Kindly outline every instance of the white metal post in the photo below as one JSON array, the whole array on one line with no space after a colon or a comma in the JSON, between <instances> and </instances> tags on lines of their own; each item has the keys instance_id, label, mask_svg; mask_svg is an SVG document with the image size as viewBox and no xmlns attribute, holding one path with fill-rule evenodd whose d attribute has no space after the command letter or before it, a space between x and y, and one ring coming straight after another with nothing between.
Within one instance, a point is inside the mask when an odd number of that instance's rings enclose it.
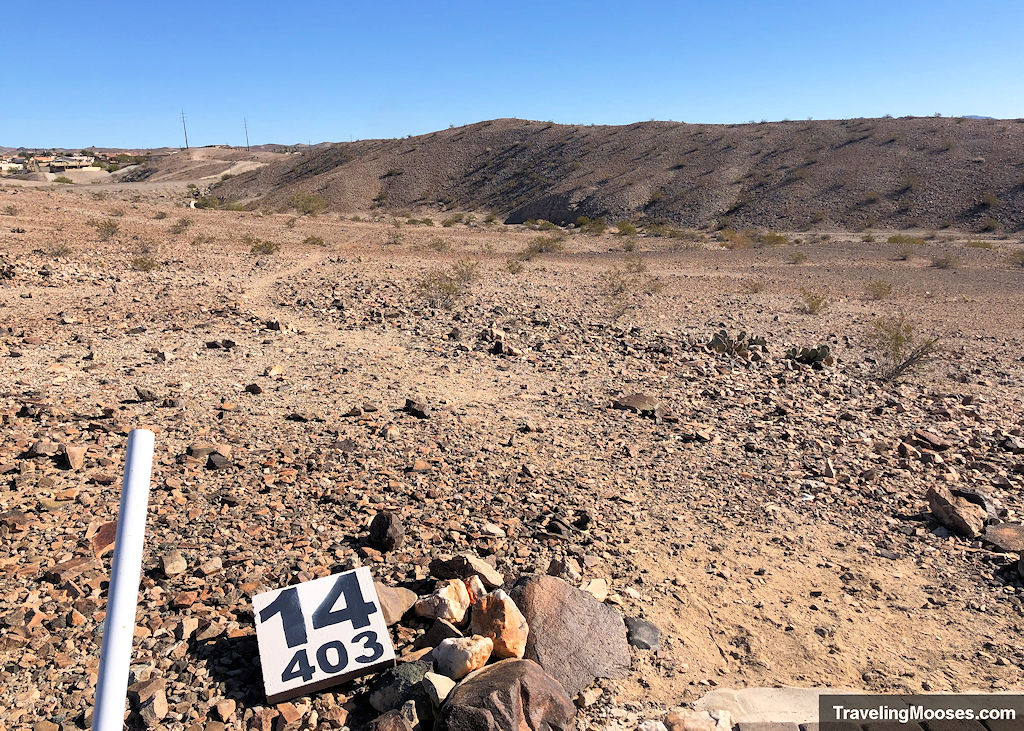
<instances>
[{"instance_id":1,"label":"white metal post","mask_svg":"<svg viewBox=\"0 0 1024 731\"><path fill-rule=\"evenodd\" d=\"M138 429L129 432L121 496L99 667L92 731L122 731L137 606L155 437L150 430Z\"/></svg>"}]
</instances>

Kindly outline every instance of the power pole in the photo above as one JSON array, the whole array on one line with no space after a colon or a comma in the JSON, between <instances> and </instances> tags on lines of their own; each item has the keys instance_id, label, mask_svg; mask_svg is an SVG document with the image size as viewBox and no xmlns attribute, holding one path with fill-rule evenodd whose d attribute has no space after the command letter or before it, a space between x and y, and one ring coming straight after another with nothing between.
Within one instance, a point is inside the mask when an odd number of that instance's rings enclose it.
<instances>
[{"instance_id":1,"label":"power pole","mask_svg":"<svg viewBox=\"0 0 1024 731\"><path fill-rule=\"evenodd\" d=\"M245 130L246 148L248 152L250 150L248 134L247 129L247 121L244 117L243 120L243 125Z\"/></svg>"},{"instance_id":2,"label":"power pole","mask_svg":"<svg viewBox=\"0 0 1024 731\"><path fill-rule=\"evenodd\" d=\"M187 129L185 123L185 116L183 110L181 112L181 118L183 127L185 143L185 149L189 149L189 145L187 135Z\"/></svg>"}]
</instances>

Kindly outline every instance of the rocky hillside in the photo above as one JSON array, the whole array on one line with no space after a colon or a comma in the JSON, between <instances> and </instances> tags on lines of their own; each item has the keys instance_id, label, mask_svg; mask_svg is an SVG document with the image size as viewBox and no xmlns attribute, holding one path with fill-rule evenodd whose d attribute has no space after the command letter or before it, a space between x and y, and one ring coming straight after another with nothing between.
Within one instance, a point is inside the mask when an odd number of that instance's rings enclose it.
<instances>
[{"instance_id":1,"label":"rocky hillside","mask_svg":"<svg viewBox=\"0 0 1024 731\"><path fill-rule=\"evenodd\" d=\"M404 139L371 140L318 147L240 175L217 186L218 196L282 207L298 190L322 195L330 209L345 212L372 210L493 210L514 224L535 217L566 223L581 216L663 221L689 226L728 225L792 229L811 227L954 227L972 230L1020 230L1024 224L1024 120L937 118L886 118L723 125L648 122L622 126L571 126L504 118Z\"/></svg>"}]
</instances>

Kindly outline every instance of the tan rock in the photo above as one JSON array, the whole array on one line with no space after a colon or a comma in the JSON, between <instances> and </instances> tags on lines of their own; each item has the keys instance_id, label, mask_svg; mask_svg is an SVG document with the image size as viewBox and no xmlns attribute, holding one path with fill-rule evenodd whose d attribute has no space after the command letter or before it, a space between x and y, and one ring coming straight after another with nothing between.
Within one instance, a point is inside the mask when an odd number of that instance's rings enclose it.
<instances>
[{"instance_id":1,"label":"tan rock","mask_svg":"<svg viewBox=\"0 0 1024 731\"><path fill-rule=\"evenodd\" d=\"M442 619L460 625L464 620L467 611L470 606L470 595L463 580L454 579L446 581L440 582L432 594L417 601L415 605L415 611L418 616L429 618Z\"/></svg>"},{"instance_id":2,"label":"tan rock","mask_svg":"<svg viewBox=\"0 0 1024 731\"><path fill-rule=\"evenodd\" d=\"M91 542L94 555L98 558L114 548L117 529L117 520L102 524L91 539Z\"/></svg>"},{"instance_id":3,"label":"tan rock","mask_svg":"<svg viewBox=\"0 0 1024 731\"><path fill-rule=\"evenodd\" d=\"M487 663L493 649L493 643L490 638L477 635L466 638L452 638L444 640L434 650L434 660L440 673L455 680L459 680L473 671L483 667Z\"/></svg>"},{"instance_id":4,"label":"tan rock","mask_svg":"<svg viewBox=\"0 0 1024 731\"><path fill-rule=\"evenodd\" d=\"M493 642L493 654L497 659L523 658L528 637L529 629L526 619L507 593L499 589L490 594L483 596L473 608L470 628L474 634L490 638Z\"/></svg>"},{"instance_id":5,"label":"tan rock","mask_svg":"<svg viewBox=\"0 0 1024 731\"><path fill-rule=\"evenodd\" d=\"M187 569L187 562L179 550L175 549L171 549L162 555L162 566L164 574L169 578L182 573Z\"/></svg>"}]
</instances>

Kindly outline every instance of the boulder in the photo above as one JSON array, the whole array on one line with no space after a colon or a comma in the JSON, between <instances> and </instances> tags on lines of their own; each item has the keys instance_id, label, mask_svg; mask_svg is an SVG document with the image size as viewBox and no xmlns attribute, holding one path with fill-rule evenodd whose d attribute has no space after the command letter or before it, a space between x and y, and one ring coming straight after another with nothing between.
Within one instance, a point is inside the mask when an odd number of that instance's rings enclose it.
<instances>
[{"instance_id":1,"label":"boulder","mask_svg":"<svg viewBox=\"0 0 1024 731\"><path fill-rule=\"evenodd\" d=\"M524 654L529 631L528 623L522 613L508 594L500 589L482 597L472 610L470 628L473 633L490 638L494 642L493 654L497 659L522 658Z\"/></svg>"},{"instance_id":2,"label":"boulder","mask_svg":"<svg viewBox=\"0 0 1024 731\"><path fill-rule=\"evenodd\" d=\"M571 728L576 709L561 685L538 665L530 660L508 659L489 666L471 675L451 691L441 709L439 728L449 731L499 731L540 730L565 731Z\"/></svg>"},{"instance_id":3,"label":"boulder","mask_svg":"<svg viewBox=\"0 0 1024 731\"><path fill-rule=\"evenodd\" d=\"M522 612L530 628L524 657L535 661L563 687L572 698L598 678L624 678L631 667L624 620L615 608L597 601L594 597L555 577L530 574L521 578L510 591L510 596Z\"/></svg>"}]
</instances>

